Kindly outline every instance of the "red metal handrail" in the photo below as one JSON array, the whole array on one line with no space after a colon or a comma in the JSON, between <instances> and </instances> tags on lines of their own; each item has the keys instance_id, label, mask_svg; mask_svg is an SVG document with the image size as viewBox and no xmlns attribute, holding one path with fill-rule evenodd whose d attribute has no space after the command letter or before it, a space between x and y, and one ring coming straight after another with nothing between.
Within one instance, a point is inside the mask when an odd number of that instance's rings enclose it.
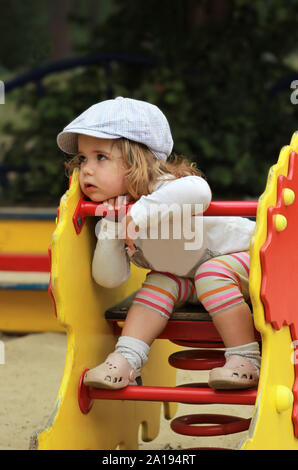
<instances>
[{"instance_id":1,"label":"red metal handrail","mask_svg":"<svg viewBox=\"0 0 298 470\"><path fill-rule=\"evenodd\" d=\"M256 394L256 390L249 390L233 392L229 391L218 391L208 388L197 389L184 387L173 387L135 386L130 386L119 390L97 389L90 387L89 390L89 395L91 399L127 400L150 401L175 402L184 402L198 404L228 404L251 405L255 405Z\"/></svg>"},{"instance_id":2,"label":"red metal handrail","mask_svg":"<svg viewBox=\"0 0 298 470\"><path fill-rule=\"evenodd\" d=\"M257 390L244 390L238 391L222 390L218 391L208 388L174 387L135 386L129 386L119 390L99 389L85 386L83 382L84 376L87 369L85 369L80 378L78 390L78 400L80 408L83 413L87 413L91 408L94 399L119 400L150 401L191 403L194 404L227 404L254 405L256 400Z\"/></svg>"},{"instance_id":3,"label":"red metal handrail","mask_svg":"<svg viewBox=\"0 0 298 470\"><path fill-rule=\"evenodd\" d=\"M252 217L256 216L258 201L212 201L207 209L204 213L205 216L237 216ZM80 213L82 217L91 216L105 216L108 212L107 207L99 203L88 201L82 200L80 207ZM134 204L128 204L127 209L132 206Z\"/></svg>"},{"instance_id":4,"label":"red metal handrail","mask_svg":"<svg viewBox=\"0 0 298 470\"><path fill-rule=\"evenodd\" d=\"M233 216L252 217L256 216L258 201L212 201L209 206L207 210L205 211L204 216Z\"/></svg>"},{"instance_id":5,"label":"red metal handrail","mask_svg":"<svg viewBox=\"0 0 298 470\"><path fill-rule=\"evenodd\" d=\"M231 216L254 217L256 216L258 201L212 201L207 209L204 213L204 216ZM73 218L73 222L77 233L79 234L85 221L85 217L92 216L104 217L108 215L112 215L118 218L118 210L109 211L106 206L101 203L94 202L85 200L83 194L76 208ZM134 203L131 203L121 208L122 215L127 212ZM59 210L58 212L58 218L59 216Z\"/></svg>"}]
</instances>

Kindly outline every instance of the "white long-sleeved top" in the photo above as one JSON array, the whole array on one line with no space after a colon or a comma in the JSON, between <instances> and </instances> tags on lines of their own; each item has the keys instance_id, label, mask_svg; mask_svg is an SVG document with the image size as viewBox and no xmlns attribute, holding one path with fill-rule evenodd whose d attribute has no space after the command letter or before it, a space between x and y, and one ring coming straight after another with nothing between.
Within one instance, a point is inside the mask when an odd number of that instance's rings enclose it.
<instances>
[{"instance_id":1,"label":"white long-sleeved top","mask_svg":"<svg viewBox=\"0 0 298 470\"><path fill-rule=\"evenodd\" d=\"M248 250L250 245L250 241L256 222L241 217L201 216L210 204L212 195L209 185L203 178L195 175L174 179L170 176L158 183L152 193L142 197L131 207L130 214L134 222L139 228L138 237L134 241L136 251L133 255L119 234L119 223L103 218L98 223L96 232L98 239L92 263L92 274L95 281L102 286L111 288L119 285L126 281L130 274L130 262L141 267L188 277L193 277L199 265L214 257L234 252Z\"/></svg>"}]
</instances>

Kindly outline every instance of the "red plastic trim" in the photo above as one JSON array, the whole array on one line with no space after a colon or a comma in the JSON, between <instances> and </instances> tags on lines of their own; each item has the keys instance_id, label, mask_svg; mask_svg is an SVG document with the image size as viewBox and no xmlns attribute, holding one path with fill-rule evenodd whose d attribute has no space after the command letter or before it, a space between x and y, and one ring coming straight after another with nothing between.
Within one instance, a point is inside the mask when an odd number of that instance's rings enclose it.
<instances>
[{"instance_id":1,"label":"red plastic trim","mask_svg":"<svg viewBox=\"0 0 298 470\"><path fill-rule=\"evenodd\" d=\"M85 374L89 369L85 369L81 375L80 377L78 389L78 401L80 409L83 414L87 414L91 409L93 405L93 401L89 394L90 388L84 385L83 381Z\"/></svg>"},{"instance_id":2,"label":"red plastic trim","mask_svg":"<svg viewBox=\"0 0 298 470\"><path fill-rule=\"evenodd\" d=\"M173 431L179 434L193 436L215 436L231 434L241 432L247 430L250 425L251 419L244 418L226 415L212 414L193 414L179 417L171 421L170 426ZM204 426L193 426L198 424L204 425ZM210 426L205 426L206 424L213 424Z\"/></svg>"},{"instance_id":3,"label":"red plastic trim","mask_svg":"<svg viewBox=\"0 0 298 470\"><path fill-rule=\"evenodd\" d=\"M79 234L80 233L85 222L85 216L83 213L82 207L84 198L84 195L82 195L78 203L73 216L73 223L77 234Z\"/></svg>"},{"instance_id":4,"label":"red plastic trim","mask_svg":"<svg viewBox=\"0 0 298 470\"><path fill-rule=\"evenodd\" d=\"M297 248L298 232L297 214L298 206L298 154L295 152L291 152L289 160L288 176L279 175L277 181L277 193L276 206L268 208L267 215L268 224L266 241L260 251L260 257L262 270L261 297L264 307L266 321L271 324L274 329L278 330L285 325L289 326L293 346L298 344L298 318L297 313L298 305L296 289L298 281L298 272L295 268L298 262L298 252ZM298 361L294 361L294 366L295 379L293 387L294 404L293 409L292 418L295 436L298 437ZM287 225L285 230L278 232L275 228L274 219L277 214L283 215L287 220ZM287 188L293 190L296 195L294 202L288 206L284 204L283 197L283 190Z\"/></svg>"},{"instance_id":5,"label":"red plastic trim","mask_svg":"<svg viewBox=\"0 0 298 470\"><path fill-rule=\"evenodd\" d=\"M48 288L48 292L52 300L54 307L54 313L57 318L57 313L56 302L52 291L51 276L51 268L50 270L50 278ZM51 244L48 249L49 258L50 262L50 266L51 264Z\"/></svg>"}]
</instances>

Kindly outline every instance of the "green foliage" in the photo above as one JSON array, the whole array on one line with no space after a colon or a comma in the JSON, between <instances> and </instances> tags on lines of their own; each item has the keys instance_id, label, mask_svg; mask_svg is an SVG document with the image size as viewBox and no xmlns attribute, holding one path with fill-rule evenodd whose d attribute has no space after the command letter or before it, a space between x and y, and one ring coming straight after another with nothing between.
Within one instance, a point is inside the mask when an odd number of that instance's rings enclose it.
<instances>
[{"instance_id":1,"label":"green foliage","mask_svg":"<svg viewBox=\"0 0 298 470\"><path fill-rule=\"evenodd\" d=\"M158 105L168 117L175 142L174 150L197 162L212 187L214 198L257 198L264 189L269 167L276 162L281 147L289 142L293 132L298 129L298 108L290 102L291 88L286 88L275 94L270 92L273 87L294 71L287 58L296 51L292 47L297 44L298 32L295 22L297 0L289 0L283 4L278 0L264 1L235 0L224 22L208 22L196 26L190 21L191 7L194 3L203 7L206 2L148 0L141 4L133 0L115 0L106 21L99 28L90 15L72 14L73 28L80 28L76 49L79 54L89 54L101 51L133 53L158 59L158 65L154 67L142 67L112 62L107 76L102 67L86 67L56 75L45 81L46 95L39 98L33 86L29 86L15 95L18 107L24 115L21 126L11 122L4 131L13 138L4 149L4 161L18 165L28 162L33 172L16 177L5 197L17 201L56 203L67 186L63 165L63 158L56 145L56 135L72 119L92 104L107 98L111 90L114 96L126 96L146 100Z\"/></svg>"},{"instance_id":2,"label":"green foliage","mask_svg":"<svg viewBox=\"0 0 298 470\"><path fill-rule=\"evenodd\" d=\"M33 67L39 65L41 61L45 61L49 53L50 45L48 34L48 21L44 1L36 0L25 0L27 1L13 0L8 1L0 0L0 28L1 32L0 51L0 66L8 69L12 69L16 70L23 67Z\"/></svg>"}]
</instances>

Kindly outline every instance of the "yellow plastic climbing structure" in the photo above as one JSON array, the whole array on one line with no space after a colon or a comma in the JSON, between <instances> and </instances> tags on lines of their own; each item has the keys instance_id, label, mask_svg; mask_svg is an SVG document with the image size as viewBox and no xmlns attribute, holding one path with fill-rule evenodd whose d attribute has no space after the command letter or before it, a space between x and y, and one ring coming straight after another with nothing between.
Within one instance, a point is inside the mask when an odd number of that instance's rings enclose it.
<instances>
[{"instance_id":1,"label":"yellow plastic climbing structure","mask_svg":"<svg viewBox=\"0 0 298 470\"><path fill-rule=\"evenodd\" d=\"M87 218L79 236L74 229L73 216L81 196L78 180L78 173L74 173L70 188L61 199L58 224L52 238L51 251L52 264L51 275L51 288L56 306L57 317L67 332L67 350L64 374L53 413L47 428L39 435L32 438L31 447L42 449L136 449L138 444L138 436L140 424L143 441L151 440L158 434L160 418L160 403L111 402L97 401L88 415L83 415L78 404L78 386L80 375L85 367L91 368L103 361L115 345L116 339L110 326L105 320L104 313L108 307L115 304L132 293L141 284L145 277L145 271L137 268L133 269L130 278L126 283L115 289L102 288L91 280L91 262L96 241L95 234L95 217ZM156 383L160 385L175 385L176 371L167 365L167 356L178 348L163 340L157 340L151 349L151 361L144 367L143 378L144 383ZM165 413L173 413L174 406L165 406Z\"/></svg>"},{"instance_id":2,"label":"yellow plastic climbing structure","mask_svg":"<svg viewBox=\"0 0 298 470\"><path fill-rule=\"evenodd\" d=\"M298 325L298 307L295 295L298 273L296 266L298 259L297 235L298 231L297 207L298 197L298 131L292 137L290 145L282 148L277 164L270 169L266 188L258 203L256 228L251 245L250 291L255 325L262 337L262 364L257 398L254 413L247 440L243 445L243 449L298 449L298 416L297 412L298 400L297 390L298 376L298 360L296 356Z\"/></svg>"},{"instance_id":3,"label":"yellow plastic climbing structure","mask_svg":"<svg viewBox=\"0 0 298 470\"><path fill-rule=\"evenodd\" d=\"M78 173L74 172L69 190L61 198L57 226L52 238L51 251L52 262L51 275L51 288L58 320L67 333L67 350L64 373L52 415L45 429L37 432L32 438L31 449L137 449L140 426L142 439L146 441L154 439L159 433L161 405L167 418L173 417L176 411L176 404L167 402L127 399L120 392L119 399L113 399L113 391L106 391L105 398L94 399L92 408L83 412L78 402L79 384L84 369L93 367L104 360L113 347L117 339L112 326L105 317L106 310L121 301L139 288L145 277L146 271L133 266L131 276L127 282L115 289L101 288L91 278L91 262L96 242L95 233L95 217L86 217L78 233L74 226L74 215L82 197L78 181ZM230 391L231 403L241 403L239 397L247 397L255 403L252 419L240 448L245 450L266 449L298 449L297 376L298 313L293 294L297 288L298 245L295 235L298 230L298 134L294 133L290 144L282 149L278 161L270 170L266 188L258 202L256 226L251 245L250 289L255 325L262 339L262 360L259 386L256 391ZM161 337L154 342L149 359L142 373L144 390L151 385L158 387L176 387L176 370L168 365L168 355L182 348ZM210 397L210 403L218 403L229 395L224 391L207 391L204 396ZM202 402L200 390L192 389L198 396L198 410Z\"/></svg>"}]
</instances>

